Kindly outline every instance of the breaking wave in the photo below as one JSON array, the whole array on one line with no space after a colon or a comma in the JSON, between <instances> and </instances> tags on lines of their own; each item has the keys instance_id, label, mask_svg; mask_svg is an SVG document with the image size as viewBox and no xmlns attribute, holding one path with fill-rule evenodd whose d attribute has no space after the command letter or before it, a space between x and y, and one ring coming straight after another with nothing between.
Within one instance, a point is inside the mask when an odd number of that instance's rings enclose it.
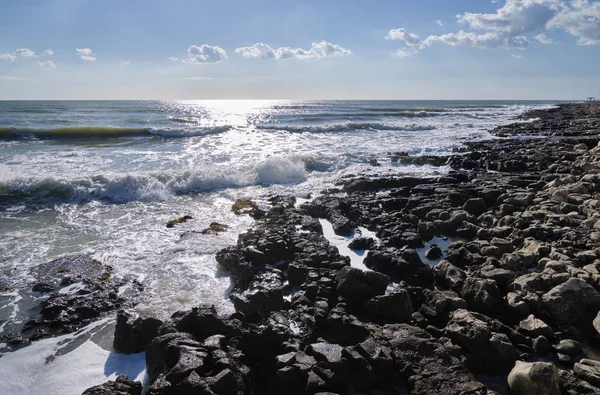
<instances>
[{"instance_id":1,"label":"breaking wave","mask_svg":"<svg viewBox=\"0 0 600 395\"><path fill-rule=\"evenodd\" d=\"M225 132L233 127L229 125L206 127L199 127L191 129L181 129L139 128L107 127L101 126L79 127L65 127L50 129L36 129L5 127L0 127L0 138L6 139L17 138L63 139L101 139L131 137L150 137L154 136L171 137L189 137L206 135Z\"/></svg>"},{"instance_id":2,"label":"breaking wave","mask_svg":"<svg viewBox=\"0 0 600 395\"><path fill-rule=\"evenodd\" d=\"M344 132L361 130L388 131L425 131L436 130L438 127L431 125L420 125L416 124L404 125L398 125L379 123L374 122L368 123L363 123L349 122L351 123L324 125L296 126L284 125L258 125L256 129L265 130L269 130L284 131L292 133L321 133Z\"/></svg>"}]
</instances>

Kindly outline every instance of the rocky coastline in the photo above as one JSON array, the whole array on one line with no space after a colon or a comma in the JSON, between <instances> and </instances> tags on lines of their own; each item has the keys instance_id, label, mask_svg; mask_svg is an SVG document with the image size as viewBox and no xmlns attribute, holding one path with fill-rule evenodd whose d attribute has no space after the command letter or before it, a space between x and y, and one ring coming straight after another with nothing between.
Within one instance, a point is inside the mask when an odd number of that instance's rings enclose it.
<instances>
[{"instance_id":1,"label":"rocky coastline","mask_svg":"<svg viewBox=\"0 0 600 395\"><path fill-rule=\"evenodd\" d=\"M429 178L405 177L371 178L358 176L340 180L339 189L302 203L291 197L272 197L268 211L252 205L239 214L256 217L255 226L239 237L238 244L218 252L217 261L233 275L235 286L230 295L237 313L221 318L212 306L203 306L176 313L166 322L119 312L114 343L115 351L129 353L146 351L147 395L224 394L591 394L600 394L600 362L596 351L600 341L600 103L568 104L523 115L539 119L494 129L495 140L470 143L449 157L412 157L402 153L390 153L390 161L411 164L446 164L453 169L447 174ZM349 248L363 251L366 270L356 267L325 238L321 218L328 221L337 235L353 238ZM141 394L142 384L123 377L86 390L85 394ZM375 232L376 238L357 234L358 227ZM450 242L446 249L433 244L437 239Z\"/></svg>"}]
</instances>

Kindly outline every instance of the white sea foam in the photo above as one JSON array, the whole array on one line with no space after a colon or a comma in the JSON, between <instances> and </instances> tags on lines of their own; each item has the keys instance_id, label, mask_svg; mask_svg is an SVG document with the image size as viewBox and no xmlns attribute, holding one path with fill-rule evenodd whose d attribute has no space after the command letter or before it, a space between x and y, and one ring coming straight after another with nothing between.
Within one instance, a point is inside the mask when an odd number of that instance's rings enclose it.
<instances>
[{"instance_id":1,"label":"white sea foam","mask_svg":"<svg viewBox=\"0 0 600 395\"><path fill-rule=\"evenodd\" d=\"M2 355L0 359L0 394L14 394L45 395L50 394L73 395L80 394L87 388L116 378L117 375L124 374L128 375L130 379L142 381L145 375L145 366L144 353L131 355L118 354L106 350L91 340L107 327L109 320L101 320L75 333L53 338L38 341L29 346L16 351Z\"/></svg>"}]
</instances>

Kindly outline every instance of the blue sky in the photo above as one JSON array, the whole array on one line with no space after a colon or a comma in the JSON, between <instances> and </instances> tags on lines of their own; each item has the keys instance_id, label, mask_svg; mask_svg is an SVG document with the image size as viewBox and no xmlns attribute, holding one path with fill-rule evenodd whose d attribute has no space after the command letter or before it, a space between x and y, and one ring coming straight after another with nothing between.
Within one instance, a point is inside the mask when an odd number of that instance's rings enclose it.
<instances>
[{"instance_id":1,"label":"blue sky","mask_svg":"<svg viewBox=\"0 0 600 395\"><path fill-rule=\"evenodd\" d=\"M327 98L386 99L581 99L591 95L600 96L600 1L582 0L403 0L344 1L340 0L281 1L267 0L118 0L32 0L14 1L2 0L2 23L0 27L0 99L323 99Z\"/></svg>"}]
</instances>

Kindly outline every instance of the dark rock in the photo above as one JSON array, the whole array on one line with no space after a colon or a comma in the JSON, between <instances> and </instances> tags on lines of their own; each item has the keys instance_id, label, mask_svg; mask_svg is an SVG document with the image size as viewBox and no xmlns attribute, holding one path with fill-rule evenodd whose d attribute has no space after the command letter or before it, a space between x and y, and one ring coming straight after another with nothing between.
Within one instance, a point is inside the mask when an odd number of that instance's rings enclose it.
<instances>
[{"instance_id":1,"label":"dark rock","mask_svg":"<svg viewBox=\"0 0 600 395\"><path fill-rule=\"evenodd\" d=\"M113 348L118 352L128 354L138 353L143 352L152 339L157 336L158 328L162 325L162 321L151 317L147 318L134 317L133 315L122 310L117 313L117 319L113 343Z\"/></svg>"},{"instance_id":2,"label":"dark rock","mask_svg":"<svg viewBox=\"0 0 600 395\"><path fill-rule=\"evenodd\" d=\"M586 381L592 385L596 387L600 387L600 362L588 359L583 359L574 365L574 369L575 375L581 379Z\"/></svg>"},{"instance_id":3,"label":"dark rock","mask_svg":"<svg viewBox=\"0 0 600 395\"><path fill-rule=\"evenodd\" d=\"M280 309L283 303L283 279L281 271L276 269L273 269L256 274L246 290L239 294L232 292L232 299L236 310L243 313L247 316L252 316L257 315L264 316L272 311Z\"/></svg>"},{"instance_id":4,"label":"dark rock","mask_svg":"<svg viewBox=\"0 0 600 395\"><path fill-rule=\"evenodd\" d=\"M353 239L351 243L347 246L351 249L354 250L369 250L373 248L375 244L375 242L373 238L358 237L358 238Z\"/></svg>"},{"instance_id":5,"label":"dark rock","mask_svg":"<svg viewBox=\"0 0 600 395\"><path fill-rule=\"evenodd\" d=\"M183 223L188 221L189 220L193 219L193 217L188 215L186 215L179 218L172 220L168 221L166 225L167 228L173 228L175 225Z\"/></svg>"},{"instance_id":6,"label":"dark rock","mask_svg":"<svg viewBox=\"0 0 600 395\"><path fill-rule=\"evenodd\" d=\"M142 384L139 382L130 381L126 375L122 375L117 377L115 381L109 381L103 384L89 388L84 391L82 395L142 395Z\"/></svg>"},{"instance_id":7,"label":"dark rock","mask_svg":"<svg viewBox=\"0 0 600 395\"><path fill-rule=\"evenodd\" d=\"M411 299L409 292L406 289L398 288L392 292L384 295L377 296L366 302L364 306L365 312L375 320L380 322L391 323L404 323L410 321L413 311Z\"/></svg>"},{"instance_id":8,"label":"dark rock","mask_svg":"<svg viewBox=\"0 0 600 395\"><path fill-rule=\"evenodd\" d=\"M490 279L478 279L473 277L469 277L464 282L462 289L462 296L470 307L477 311L484 312L490 312L502 306L502 298L495 281Z\"/></svg>"},{"instance_id":9,"label":"dark rock","mask_svg":"<svg viewBox=\"0 0 600 395\"><path fill-rule=\"evenodd\" d=\"M372 271L363 271L359 269L350 267L345 267L340 270L336 276L337 289L338 293L348 301L354 303L362 303L378 295L383 295L390 281L389 277L383 274Z\"/></svg>"},{"instance_id":10,"label":"dark rock","mask_svg":"<svg viewBox=\"0 0 600 395\"><path fill-rule=\"evenodd\" d=\"M468 213L473 214L477 216L484 213L487 209L486 201L482 198L474 198L466 201L463 206L463 210L467 211Z\"/></svg>"},{"instance_id":11,"label":"dark rock","mask_svg":"<svg viewBox=\"0 0 600 395\"><path fill-rule=\"evenodd\" d=\"M443 253L441 249L438 245L434 244L432 244L429 249L425 252L425 257L430 260L435 260L440 259L443 255Z\"/></svg>"},{"instance_id":12,"label":"dark rock","mask_svg":"<svg viewBox=\"0 0 600 395\"><path fill-rule=\"evenodd\" d=\"M511 394L520 395L560 395L559 380L559 374L557 369L552 364L540 362L529 363L517 361L508 378Z\"/></svg>"},{"instance_id":13,"label":"dark rock","mask_svg":"<svg viewBox=\"0 0 600 395\"><path fill-rule=\"evenodd\" d=\"M529 315L527 318L520 321L519 326L520 330L528 336L533 337L543 336L546 338L553 338L554 330L550 327L543 321L537 318L533 315Z\"/></svg>"},{"instance_id":14,"label":"dark rock","mask_svg":"<svg viewBox=\"0 0 600 395\"><path fill-rule=\"evenodd\" d=\"M571 278L566 282L555 287L542 296L543 307L553 320L561 324L573 325L579 323L584 323L585 327L589 326L592 322L600 308L600 293L590 285L581 279Z\"/></svg>"}]
</instances>

